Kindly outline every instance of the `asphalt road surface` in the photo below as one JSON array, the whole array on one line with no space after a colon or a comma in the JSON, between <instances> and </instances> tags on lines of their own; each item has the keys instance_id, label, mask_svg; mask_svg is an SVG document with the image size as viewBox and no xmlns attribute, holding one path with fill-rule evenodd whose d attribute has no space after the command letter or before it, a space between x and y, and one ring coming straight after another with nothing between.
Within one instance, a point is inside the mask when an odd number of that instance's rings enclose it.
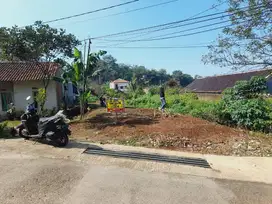
<instances>
[{"instance_id":1,"label":"asphalt road surface","mask_svg":"<svg viewBox=\"0 0 272 204\"><path fill-rule=\"evenodd\" d=\"M67 148L54 148L48 145L19 140L2 140L0 143L0 204L96 204L202 204L272 204L272 185L267 184L241 181L228 180L218 179L222 173L213 169L205 169L180 165L145 161L112 158L108 157L87 155L82 153L87 146L83 144L72 145ZM235 174L231 171L231 175L237 178L242 172ZM260 172L265 171L260 168ZM257 177L261 174L256 175L252 175Z\"/></svg>"},{"instance_id":2,"label":"asphalt road surface","mask_svg":"<svg viewBox=\"0 0 272 204\"><path fill-rule=\"evenodd\" d=\"M164 204L168 203L175 204L200 204L268 204L272 204L272 186L266 184L214 179L197 176L192 176L180 174L141 171L131 168L124 168L112 165L106 166L77 161L68 160L26 156L22 157L21 155L9 157L7 155L4 157L0 157L0 204L12 204L33 203L37 204L48 203L53 204L57 203L62 204L66 203L77 204L104 204L108 203L129 204L138 204L142 203L155 204Z\"/></svg>"}]
</instances>

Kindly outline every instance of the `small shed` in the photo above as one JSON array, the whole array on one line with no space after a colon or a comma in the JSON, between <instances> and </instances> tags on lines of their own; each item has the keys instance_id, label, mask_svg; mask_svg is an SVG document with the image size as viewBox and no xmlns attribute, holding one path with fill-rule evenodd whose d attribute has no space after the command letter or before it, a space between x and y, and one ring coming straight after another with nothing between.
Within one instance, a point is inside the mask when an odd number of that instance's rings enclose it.
<instances>
[{"instance_id":1,"label":"small shed","mask_svg":"<svg viewBox=\"0 0 272 204\"><path fill-rule=\"evenodd\" d=\"M126 91L128 87L130 82L126 80L120 79L116 79L118 80L115 80L111 82L110 83L110 89L113 89L121 91Z\"/></svg>"}]
</instances>

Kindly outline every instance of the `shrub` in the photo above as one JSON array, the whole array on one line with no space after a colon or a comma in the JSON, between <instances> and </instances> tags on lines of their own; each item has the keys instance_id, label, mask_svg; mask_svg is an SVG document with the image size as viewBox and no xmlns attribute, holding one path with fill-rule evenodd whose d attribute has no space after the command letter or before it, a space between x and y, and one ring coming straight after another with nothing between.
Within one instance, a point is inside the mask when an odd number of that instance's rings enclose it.
<instances>
[{"instance_id":1,"label":"shrub","mask_svg":"<svg viewBox=\"0 0 272 204\"><path fill-rule=\"evenodd\" d=\"M55 107L52 109L44 109L42 113L42 116L45 117L49 117L53 116L57 113L57 109Z\"/></svg>"},{"instance_id":2,"label":"shrub","mask_svg":"<svg viewBox=\"0 0 272 204\"><path fill-rule=\"evenodd\" d=\"M223 109L221 110L223 114L219 115L219 116L221 123L224 123L230 125L236 125L240 127L246 128L251 130L260 131L266 132L270 130L271 120L272 122L270 114L272 112L270 104L266 101L260 98L255 98L257 99L245 99L234 101L233 102L222 107Z\"/></svg>"},{"instance_id":3,"label":"shrub","mask_svg":"<svg viewBox=\"0 0 272 204\"><path fill-rule=\"evenodd\" d=\"M0 138L4 138L12 136L9 134L8 125L7 127L8 123L7 122L3 122L1 123L0 124Z\"/></svg>"},{"instance_id":4,"label":"shrub","mask_svg":"<svg viewBox=\"0 0 272 204\"><path fill-rule=\"evenodd\" d=\"M153 95L159 94L160 90L160 87L158 86L153 86L149 88L148 93L148 94Z\"/></svg>"},{"instance_id":5,"label":"shrub","mask_svg":"<svg viewBox=\"0 0 272 204\"><path fill-rule=\"evenodd\" d=\"M165 92L167 96L168 94L169 96L172 95L176 94L180 94L180 88L176 87L177 88L167 88Z\"/></svg>"},{"instance_id":6,"label":"shrub","mask_svg":"<svg viewBox=\"0 0 272 204\"><path fill-rule=\"evenodd\" d=\"M169 111L173 113L187 114L204 119L211 121L213 121L217 120L217 117L215 113L216 102L210 101L202 101L197 99L193 99L191 98L194 95L188 96L181 96L179 100L181 101L179 103L177 98L174 102L175 103L169 104Z\"/></svg>"},{"instance_id":7,"label":"shrub","mask_svg":"<svg viewBox=\"0 0 272 204\"><path fill-rule=\"evenodd\" d=\"M40 88L39 90L38 88L38 93L35 99L37 102L40 108L40 112L43 113L44 109L44 107L47 97L46 90L44 88Z\"/></svg>"},{"instance_id":8,"label":"shrub","mask_svg":"<svg viewBox=\"0 0 272 204\"><path fill-rule=\"evenodd\" d=\"M198 100L197 94L193 93L185 93L181 95L181 99L185 101Z\"/></svg>"},{"instance_id":9,"label":"shrub","mask_svg":"<svg viewBox=\"0 0 272 204\"><path fill-rule=\"evenodd\" d=\"M152 96L149 94L147 94L140 97L129 100L126 100L126 104L130 106L133 106L141 108L156 108L160 107L160 97L157 95Z\"/></svg>"},{"instance_id":10,"label":"shrub","mask_svg":"<svg viewBox=\"0 0 272 204\"><path fill-rule=\"evenodd\" d=\"M216 109L217 114L219 119L219 122L225 124L229 125L233 125L245 128L252 130L259 131L268 132L271 128L271 124L272 118L271 116L272 110L270 102L261 96L267 91L266 80L262 77L254 77L249 81L243 81L237 82L233 88L228 89L224 91L223 95L222 100L218 105Z\"/></svg>"},{"instance_id":11,"label":"shrub","mask_svg":"<svg viewBox=\"0 0 272 204\"><path fill-rule=\"evenodd\" d=\"M113 89L108 88L110 87L105 87L103 88L103 92L107 97L116 98L125 98L126 96L126 94L124 92Z\"/></svg>"},{"instance_id":12,"label":"shrub","mask_svg":"<svg viewBox=\"0 0 272 204\"><path fill-rule=\"evenodd\" d=\"M128 90L127 94L126 95L127 100L128 99L132 99L143 96L145 94L144 90L140 87L139 87L135 90Z\"/></svg>"},{"instance_id":13,"label":"shrub","mask_svg":"<svg viewBox=\"0 0 272 204\"><path fill-rule=\"evenodd\" d=\"M174 79L170 79L170 80L166 82L168 83L166 83L168 87L172 88L177 87L179 86L179 82Z\"/></svg>"},{"instance_id":14,"label":"shrub","mask_svg":"<svg viewBox=\"0 0 272 204\"><path fill-rule=\"evenodd\" d=\"M97 96L91 95L88 99L89 104L90 103L93 103L99 100Z\"/></svg>"}]
</instances>

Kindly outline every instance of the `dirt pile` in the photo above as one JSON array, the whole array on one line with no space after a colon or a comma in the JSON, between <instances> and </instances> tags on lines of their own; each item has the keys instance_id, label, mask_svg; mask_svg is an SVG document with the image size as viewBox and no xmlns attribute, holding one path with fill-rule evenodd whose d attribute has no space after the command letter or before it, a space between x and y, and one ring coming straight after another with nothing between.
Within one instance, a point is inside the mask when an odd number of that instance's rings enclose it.
<instances>
[{"instance_id":1,"label":"dirt pile","mask_svg":"<svg viewBox=\"0 0 272 204\"><path fill-rule=\"evenodd\" d=\"M203 153L220 154L225 155L272 156L272 138L267 138L263 136L257 137L252 137L246 131L223 126L200 119L184 115L168 116L162 115L158 110L144 109L127 109L126 113L119 115L117 120L114 114L106 113L105 109L99 109L90 113L85 121L81 123L72 124L73 137L82 140L86 140L94 142L107 143L116 143L120 144L170 149L177 150Z\"/></svg>"}]
</instances>

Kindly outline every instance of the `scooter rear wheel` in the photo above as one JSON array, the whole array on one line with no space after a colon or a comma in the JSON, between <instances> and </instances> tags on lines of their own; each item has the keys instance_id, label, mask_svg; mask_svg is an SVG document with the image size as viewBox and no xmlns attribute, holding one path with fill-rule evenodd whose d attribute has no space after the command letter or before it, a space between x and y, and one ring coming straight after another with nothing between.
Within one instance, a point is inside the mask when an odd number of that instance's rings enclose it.
<instances>
[{"instance_id":1,"label":"scooter rear wheel","mask_svg":"<svg viewBox=\"0 0 272 204\"><path fill-rule=\"evenodd\" d=\"M58 138L55 142L57 147L62 147L66 146L69 142L69 138L67 134L63 133L59 133Z\"/></svg>"}]
</instances>

